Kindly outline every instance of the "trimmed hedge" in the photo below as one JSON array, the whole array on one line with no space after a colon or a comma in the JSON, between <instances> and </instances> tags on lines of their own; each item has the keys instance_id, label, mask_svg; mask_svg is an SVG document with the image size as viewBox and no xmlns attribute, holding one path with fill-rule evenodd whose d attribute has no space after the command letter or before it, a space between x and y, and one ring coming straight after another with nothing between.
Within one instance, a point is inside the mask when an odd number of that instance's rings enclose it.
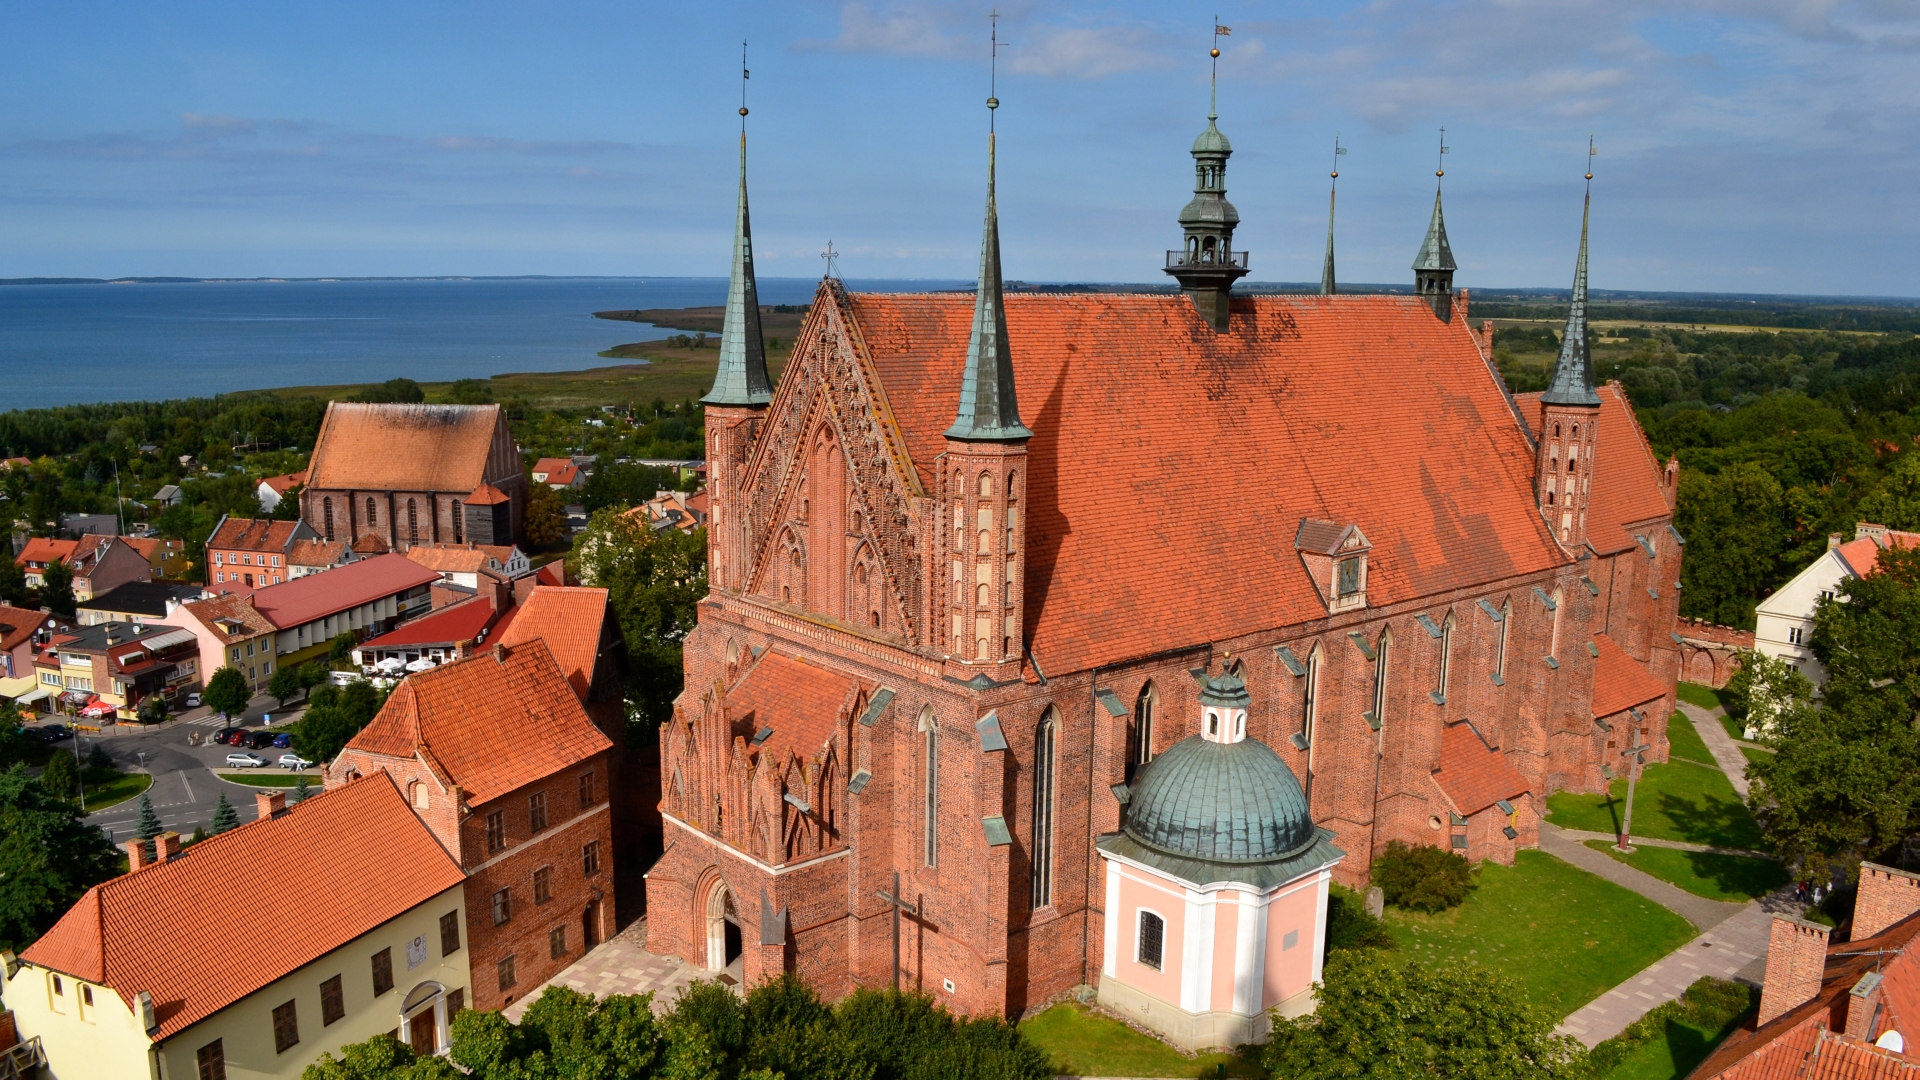
<instances>
[{"instance_id":1,"label":"trimmed hedge","mask_svg":"<svg viewBox=\"0 0 1920 1080\"><path fill-rule=\"evenodd\" d=\"M1472 887L1470 867L1465 858L1435 846L1410 846L1400 841L1391 841L1373 863L1371 874L1373 883L1382 889L1386 903L1405 909L1434 913L1455 907L1465 900Z\"/></svg>"}]
</instances>

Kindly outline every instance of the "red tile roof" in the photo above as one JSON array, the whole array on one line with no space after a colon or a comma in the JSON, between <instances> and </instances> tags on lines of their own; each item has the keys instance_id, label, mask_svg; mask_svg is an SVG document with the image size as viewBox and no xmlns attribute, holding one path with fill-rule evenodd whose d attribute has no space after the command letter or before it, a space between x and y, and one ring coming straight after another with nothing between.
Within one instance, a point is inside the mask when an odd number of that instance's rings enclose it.
<instances>
[{"instance_id":1,"label":"red tile roof","mask_svg":"<svg viewBox=\"0 0 1920 1080\"><path fill-rule=\"evenodd\" d=\"M305 470L298 472L265 478L260 482L279 495L284 495L294 487L305 483L307 474Z\"/></svg>"},{"instance_id":2,"label":"red tile roof","mask_svg":"<svg viewBox=\"0 0 1920 1080\"><path fill-rule=\"evenodd\" d=\"M119 540L138 553L150 563L155 563L183 553L183 547L179 541L155 537L123 537Z\"/></svg>"},{"instance_id":3,"label":"red tile roof","mask_svg":"<svg viewBox=\"0 0 1920 1080\"><path fill-rule=\"evenodd\" d=\"M220 631L218 623L223 620L236 620L245 628L240 635L219 634L222 641L232 636L244 641L246 637L273 632L277 628L254 608L251 595L235 594L185 604L182 610L210 629Z\"/></svg>"},{"instance_id":4,"label":"red tile roof","mask_svg":"<svg viewBox=\"0 0 1920 1080\"><path fill-rule=\"evenodd\" d=\"M1664 697L1671 687L1655 677L1641 664L1633 659L1603 632L1593 636L1600 653L1596 660L1591 705L1594 716L1605 717Z\"/></svg>"},{"instance_id":5,"label":"red tile roof","mask_svg":"<svg viewBox=\"0 0 1920 1080\"><path fill-rule=\"evenodd\" d=\"M509 647L536 639L544 640L577 696L585 701L599 663L603 624L608 612L608 591L602 588L542 586L533 589L519 608L510 627L500 632L495 640Z\"/></svg>"},{"instance_id":6,"label":"red tile roof","mask_svg":"<svg viewBox=\"0 0 1920 1080\"><path fill-rule=\"evenodd\" d=\"M1907 532L1889 531L1884 542L1871 537L1863 537L1841 544L1835 550L1846 568L1859 577L1869 576L1877 571L1881 551L1891 547L1912 548L1920 545L1920 534Z\"/></svg>"},{"instance_id":7,"label":"red tile roof","mask_svg":"<svg viewBox=\"0 0 1920 1080\"><path fill-rule=\"evenodd\" d=\"M351 550L358 554L363 556L383 554L389 552L389 547L385 540L372 533L365 533L356 538L351 544Z\"/></svg>"},{"instance_id":8,"label":"red tile roof","mask_svg":"<svg viewBox=\"0 0 1920 1080\"><path fill-rule=\"evenodd\" d=\"M487 480L487 464L497 426L504 422L498 405L361 404L335 401L329 404L310 459L308 487L315 489L362 488L376 490L470 492Z\"/></svg>"},{"instance_id":9,"label":"red tile roof","mask_svg":"<svg viewBox=\"0 0 1920 1080\"><path fill-rule=\"evenodd\" d=\"M469 506L492 505L511 501L507 495L491 484L482 484L475 488L466 501Z\"/></svg>"},{"instance_id":10,"label":"red tile roof","mask_svg":"<svg viewBox=\"0 0 1920 1080\"><path fill-rule=\"evenodd\" d=\"M408 677L395 690L374 720L348 743L349 748L395 757L412 757L423 747L476 804L496 798L610 749L612 744L591 722L544 642L536 640L511 648L499 646L468 658Z\"/></svg>"},{"instance_id":11,"label":"red tile roof","mask_svg":"<svg viewBox=\"0 0 1920 1080\"><path fill-rule=\"evenodd\" d=\"M287 561L289 566L308 566L331 567L343 561L350 549L345 541L297 540L288 548Z\"/></svg>"},{"instance_id":12,"label":"red tile roof","mask_svg":"<svg viewBox=\"0 0 1920 1080\"><path fill-rule=\"evenodd\" d=\"M1529 794L1530 786L1524 777L1509 763L1504 754L1487 746L1466 722L1447 724L1442 730L1440 766L1432 776L1459 815L1472 815L1502 800Z\"/></svg>"},{"instance_id":13,"label":"red tile roof","mask_svg":"<svg viewBox=\"0 0 1920 1080\"><path fill-rule=\"evenodd\" d=\"M302 522L277 520L225 517L205 544L208 549L271 552L285 552Z\"/></svg>"},{"instance_id":14,"label":"red tile roof","mask_svg":"<svg viewBox=\"0 0 1920 1080\"><path fill-rule=\"evenodd\" d=\"M363 649L399 648L422 645L457 643L475 639L480 631L494 625L504 613L496 612L487 597L473 597L401 624L388 633L363 642L357 647Z\"/></svg>"},{"instance_id":15,"label":"red tile roof","mask_svg":"<svg viewBox=\"0 0 1920 1080\"><path fill-rule=\"evenodd\" d=\"M438 580L438 575L401 555L388 554L365 559L322 573L302 576L283 583L256 589L252 595L255 608L279 629L289 629L356 606Z\"/></svg>"},{"instance_id":16,"label":"red tile roof","mask_svg":"<svg viewBox=\"0 0 1920 1080\"><path fill-rule=\"evenodd\" d=\"M457 573L477 573L483 569L504 570L504 563L498 553L506 549L465 544L461 545L424 543L411 545L406 553L406 557L422 566L435 571Z\"/></svg>"},{"instance_id":17,"label":"red tile roof","mask_svg":"<svg viewBox=\"0 0 1920 1080\"><path fill-rule=\"evenodd\" d=\"M1021 416L1035 434L1028 447L1026 626L1045 670L1077 670L1162 649L1170 642L1215 640L1326 615L1292 542L1306 518L1357 523L1373 545L1368 570L1368 603L1380 606L1565 563L1533 504L1533 454L1465 319L1442 322L1420 299L1389 296L1258 296L1232 300L1232 333L1215 334L1179 295L1017 294L1006 298ZM972 298L958 295L854 295L849 302L892 414L925 484L955 412L972 317ZM1194 516L1192 491L1198 477L1226 513Z\"/></svg>"},{"instance_id":18,"label":"red tile roof","mask_svg":"<svg viewBox=\"0 0 1920 1080\"><path fill-rule=\"evenodd\" d=\"M282 815L246 824L188 847L178 858L113 879L89 890L59 922L22 954L22 960L117 990L130 1007L139 990L153 994L159 1026L155 1036L164 1039L463 882L465 876L384 773L315 794ZM236 932L237 927L271 928L262 932Z\"/></svg>"},{"instance_id":19,"label":"red tile roof","mask_svg":"<svg viewBox=\"0 0 1920 1080\"><path fill-rule=\"evenodd\" d=\"M30 638L42 621L52 617L42 612L28 610L0 604L0 652L9 652Z\"/></svg>"},{"instance_id":20,"label":"red tile roof","mask_svg":"<svg viewBox=\"0 0 1920 1080\"><path fill-rule=\"evenodd\" d=\"M29 539L15 560L16 564L63 562L70 558L78 546L78 541L34 537Z\"/></svg>"},{"instance_id":21,"label":"red tile roof","mask_svg":"<svg viewBox=\"0 0 1920 1080\"><path fill-rule=\"evenodd\" d=\"M777 764L790 752L803 760L810 760L821 750L854 703L858 685L853 679L806 661L770 649L726 694L727 713L734 724L748 726L755 732L769 726L774 732L757 750Z\"/></svg>"}]
</instances>

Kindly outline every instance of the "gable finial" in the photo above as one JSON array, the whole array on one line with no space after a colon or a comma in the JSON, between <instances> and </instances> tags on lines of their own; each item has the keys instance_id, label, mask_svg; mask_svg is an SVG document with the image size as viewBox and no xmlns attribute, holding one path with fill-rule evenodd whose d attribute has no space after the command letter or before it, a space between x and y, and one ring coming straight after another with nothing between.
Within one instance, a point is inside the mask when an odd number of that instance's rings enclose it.
<instances>
[{"instance_id":1,"label":"gable finial","mask_svg":"<svg viewBox=\"0 0 1920 1080\"><path fill-rule=\"evenodd\" d=\"M1337 180L1339 176L1339 157L1347 154L1348 150L1340 145L1340 135L1336 133L1333 154L1333 166L1330 175L1329 222L1320 291L1320 295L1335 295L1337 291L1335 268L1334 222L1335 204L1337 193Z\"/></svg>"},{"instance_id":2,"label":"gable finial","mask_svg":"<svg viewBox=\"0 0 1920 1080\"><path fill-rule=\"evenodd\" d=\"M702 402L709 405L759 407L771 402L771 383L766 366L751 243L746 170L746 86L749 74L746 64L746 41L742 44L740 171L732 265L715 382Z\"/></svg>"},{"instance_id":3,"label":"gable finial","mask_svg":"<svg viewBox=\"0 0 1920 1080\"><path fill-rule=\"evenodd\" d=\"M1541 398L1543 404L1599 406L1600 400L1595 390L1587 324L1588 288L1588 239L1591 201L1592 159L1597 152L1590 134L1586 169L1582 228L1568 318L1553 379Z\"/></svg>"},{"instance_id":4,"label":"gable finial","mask_svg":"<svg viewBox=\"0 0 1920 1080\"><path fill-rule=\"evenodd\" d=\"M982 251L974 315L955 422L944 434L949 438L969 441L1004 442L1028 439L1032 433L1020 420L1008 339L998 233L995 182L995 121L998 105L997 84L997 12L990 14L990 95L986 102L989 112L988 179Z\"/></svg>"}]
</instances>

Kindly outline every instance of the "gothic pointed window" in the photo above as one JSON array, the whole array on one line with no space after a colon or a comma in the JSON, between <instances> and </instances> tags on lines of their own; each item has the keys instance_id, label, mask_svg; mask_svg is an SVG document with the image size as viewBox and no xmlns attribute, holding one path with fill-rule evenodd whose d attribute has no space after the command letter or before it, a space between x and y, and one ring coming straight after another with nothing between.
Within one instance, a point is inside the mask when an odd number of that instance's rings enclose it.
<instances>
[{"instance_id":1,"label":"gothic pointed window","mask_svg":"<svg viewBox=\"0 0 1920 1080\"><path fill-rule=\"evenodd\" d=\"M322 501L323 531L326 539L331 542L334 537L334 527L333 506L331 497L324 497Z\"/></svg>"},{"instance_id":2,"label":"gothic pointed window","mask_svg":"<svg viewBox=\"0 0 1920 1080\"><path fill-rule=\"evenodd\" d=\"M1512 618L1511 602L1503 602L1500 621L1497 634L1495 660L1495 673L1504 679L1508 639Z\"/></svg>"},{"instance_id":3,"label":"gothic pointed window","mask_svg":"<svg viewBox=\"0 0 1920 1080\"><path fill-rule=\"evenodd\" d=\"M1306 668L1301 727L1301 738L1308 746L1312 746L1319 693L1319 680L1323 651L1320 646L1316 643L1309 655Z\"/></svg>"},{"instance_id":4,"label":"gothic pointed window","mask_svg":"<svg viewBox=\"0 0 1920 1080\"><path fill-rule=\"evenodd\" d=\"M455 543L464 543L464 517L463 504L456 500L451 503L451 521Z\"/></svg>"},{"instance_id":5,"label":"gothic pointed window","mask_svg":"<svg viewBox=\"0 0 1920 1080\"><path fill-rule=\"evenodd\" d=\"M1032 808L1032 874L1031 907L1039 908L1051 905L1055 782L1057 714L1050 705L1036 733L1033 773Z\"/></svg>"},{"instance_id":6,"label":"gothic pointed window","mask_svg":"<svg viewBox=\"0 0 1920 1080\"><path fill-rule=\"evenodd\" d=\"M1384 709L1387 698L1387 682L1389 671L1389 656L1391 649L1391 629L1383 629L1376 648L1374 682L1372 702L1372 713L1376 730L1384 730Z\"/></svg>"},{"instance_id":7,"label":"gothic pointed window","mask_svg":"<svg viewBox=\"0 0 1920 1080\"><path fill-rule=\"evenodd\" d=\"M931 707L922 710L919 725L923 738L924 804L923 809L924 865L931 867L937 866L937 828L938 758L937 724Z\"/></svg>"},{"instance_id":8,"label":"gothic pointed window","mask_svg":"<svg viewBox=\"0 0 1920 1080\"><path fill-rule=\"evenodd\" d=\"M374 497L368 497L365 501L367 525L372 526L377 525L376 504Z\"/></svg>"},{"instance_id":9,"label":"gothic pointed window","mask_svg":"<svg viewBox=\"0 0 1920 1080\"><path fill-rule=\"evenodd\" d=\"M415 500L410 498L407 503L407 516L409 540L418 540L418 528L417 505Z\"/></svg>"},{"instance_id":10,"label":"gothic pointed window","mask_svg":"<svg viewBox=\"0 0 1920 1080\"><path fill-rule=\"evenodd\" d=\"M1439 660L1435 691L1444 703L1448 693L1450 674L1451 646L1456 621L1454 616L1450 611L1441 627L1441 636L1439 640Z\"/></svg>"},{"instance_id":11,"label":"gothic pointed window","mask_svg":"<svg viewBox=\"0 0 1920 1080\"><path fill-rule=\"evenodd\" d=\"M1157 692L1152 682L1148 681L1142 687L1136 700L1134 711L1134 721L1130 734L1130 744L1125 770L1125 778L1130 781L1139 766L1149 763L1153 759L1154 717L1157 700Z\"/></svg>"},{"instance_id":12,"label":"gothic pointed window","mask_svg":"<svg viewBox=\"0 0 1920 1080\"><path fill-rule=\"evenodd\" d=\"M1551 637L1551 648L1548 656L1558 657L1560 649L1563 601L1563 591L1556 586L1552 596L1551 613L1552 618Z\"/></svg>"}]
</instances>

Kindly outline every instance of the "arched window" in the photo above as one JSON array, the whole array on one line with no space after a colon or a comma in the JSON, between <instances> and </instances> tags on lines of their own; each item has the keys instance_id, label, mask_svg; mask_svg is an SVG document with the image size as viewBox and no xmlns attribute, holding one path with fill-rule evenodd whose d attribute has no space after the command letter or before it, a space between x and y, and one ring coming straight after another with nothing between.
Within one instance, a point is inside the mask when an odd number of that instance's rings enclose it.
<instances>
[{"instance_id":1,"label":"arched window","mask_svg":"<svg viewBox=\"0 0 1920 1080\"><path fill-rule=\"evenodd\" d=\"M331 541L334 537L333 503L330 497L323 497L322 502L323 530L326 540Z\"/></svg>"},{"instance_id":2,"label":"arched window","mask_svg":"<svg viewBox=\"0 0 1920 1080\"><path fill-rule=\"evenodd\" d=\"M1387 682L1389 671L1389 657L1391 646L1391 629L1383 629L1376 649L1374 686L1372 705L1372 713L1376 730L1384 730L1384 708L1387 698Z\"/></svg>"},{"instance_id":3,"label":"arched window","mask_svg":"<svg viewBox=\"0 0 1920 1080\"><path fill-rule=\"evenodd\" d=\"M1557 440L1561 434L1561 425L1557 422L1555 422L1553 430L1553 437Z\"/></svg>"},{"instance_id":4,"label":"arched window","mask_svg":"<svg viewBox=\"0 0 1920 1080\"><path fill-rule=\"evenodd\" d=\"M374 497L369 497L365 500L366 512L366 518L368 526L373 526L377 524L376 503Z\"/></svg>"},{"instance_id":5,"label":"arched window","mask_svg":"<svg viewBox=\"0 0 1920 1080\"><path fill-rule=\"evenodd\" d=\"M1448 693L1450 674L1450 659L1452 640L1456 621L1454 616L1450 611L1441 627L1441 636L1439 640L1439 661L1435 690L1444 704Z\"/></svg>"},{"instance_id":6,"label":"arched window","mask_svg":"<svg viewBox=\"0 0 1920 1080\"><path fill-rule=\"evenodd\" d=\"M984 472L980 475L979 482L979 494L981 498L991 498L993 494L993 481L992 476L988 473Z\"/></svg>"},{"instance_id":7,"label":"arched window","mask_svg":"<svg viewBox=\"0 0 1920 1080\"><path fill-rule=\"evenodd\" d=\"M977 606L984 608L990 607L991 598L990 595L990 587L987 583L982 583L977 586Z\"/></svg>"},{"instance_id":8,"label":"arched window","mask_svg":"<svg viewBox=\"0 0 1920 1080\"><path fill-rule=\"evenodd\" d=\"M1576 440L1579 438L1579 426L1575 424L1570 427L1570 437Z\"/></svg>"},{"instance_id":9,"label":"arched window","mask_svg":"<svg viewBox=\"0 0 1920 1080\"><path fill-rule=\"evenodd\" d=\"M1552 595L1551 612L1552 617L1551 638L1551 648L1548 656L1558 657L1561 634L1563 599L1562 589L1556 587Z\"/></svg>"},{"instance_id":10,"label":"arched window","mask_svg":"<svg viewBox=\"0 0 1920 1080\"><path fill-rule=\"evenodd\" d=\"M1312 745L1317 710L1318 684L1323 652L1317 642L1310 653L1306 667L1301 728L1301 738L1308 746Z\"/></svg>"},{"instance_id":11,"label":"arched window","mask_svg":"<svg viewBox=\"0 0 1920 1080\"><path fill-rule=\"evenodd\" d=\"M1501 610L1501 618L1496 639L1495 673L1503 679L1507 652L1508 636L1512 620L1512 609L1510 601L1504 601Z\"/></svg>"},{"instance_id":12,"label":"arched window","mask_svg":"<svg viewBox=\"0 0 1920 1080\"><path fill-rule=\"evenodd\" d=\"M1126 779L1130 782L1138 766L1146 764L1153 759L1154 720L1157 698L1157 692L1152 682L1148 681L1142 687L1136 700L1133 725L1130 734L1130 745L1125 770Z\"/></svg>"},{"instance_id":13,"label":"arched window","mask_svg":"<svg viewBox=\"0 0 1920 1080\"><path fill-rule=\"evenodd\" d=\"M410 498L407 503L407 516L409 540L418 540L417 504L415 500Z\"/></svg>"},{"instance_id":14,"label":"arched window","mask_svg":"<svg viewBox=\"0 0 1920 1080\"><path fill-rule=\"evenodd\" d=\"M1050 705L1036 733L1032 799L1032 875L1031 906L1036 909L1051 904L1051 870L1055 784L1054 774L1057 715Z\"/></svg>"},{"instance_id":15,"label":"arched window","mask_svg":"<svg viewBox=\"0 0 1920 1080\"><path fill-rule=\"evenodd\" d=\"M937 817L938 757L937 725L932 709L928 707L921 712L919 728L923 735L924 793L924 808L923 821L925 866L937 866Z\"/></svg>"},{"instance_id":16,"label":"arched window","mask_svg":"<svg viewBox=\"0 0 1920 1080\"><path fill-rule=\"evenodd\" d=\"M1007 505L1004 522L1005 538L1005 552L1011 556L1016 550L1015 534L1017 519L1015 476L1010 473L1007 483Z\"/></svg>"},{"instance_id":17,"label":"arched window","mask_svg":"<svg viewBox=\"0 0 1920 1080\"><path fill-rule=\"evenodd\" d=\"M463 505L460 501L456 500L451 502L451 521L455 543L464 543L464 516Z\"/></svg>"}]
</instances>

